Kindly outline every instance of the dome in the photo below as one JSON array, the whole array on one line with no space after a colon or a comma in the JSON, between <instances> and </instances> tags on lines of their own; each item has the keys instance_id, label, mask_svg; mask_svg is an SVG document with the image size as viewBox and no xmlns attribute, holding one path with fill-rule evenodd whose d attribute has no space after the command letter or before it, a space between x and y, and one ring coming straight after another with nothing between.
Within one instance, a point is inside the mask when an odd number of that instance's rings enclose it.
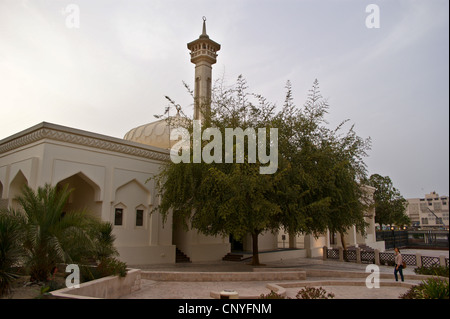
<instances>
[{"instance_id":1,"label":"dome","mask_svg":"<svg viewBox=\"0 0 450 319\"><path fill-rule=\"evenodd\" d=\"M178 113L176 116L169 117L168 119L162 119L146 124L137 127L132 129L125 134L124 139L127 140L143 144L161 148L168 149L172 146L178 141L170 141L170 130L176 127L178 127L182 118Z\"/></svg>"}]
</instances>

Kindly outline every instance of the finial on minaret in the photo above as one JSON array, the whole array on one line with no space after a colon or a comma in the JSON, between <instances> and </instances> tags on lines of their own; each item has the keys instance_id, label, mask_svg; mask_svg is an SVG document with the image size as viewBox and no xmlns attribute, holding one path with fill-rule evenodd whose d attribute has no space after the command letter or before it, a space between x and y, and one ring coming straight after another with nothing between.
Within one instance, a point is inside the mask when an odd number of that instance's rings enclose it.
<instances>
[{"instance_id":1,"label":"finial on minaret","mask_svg":"<svg viewBox=\"0 0 450 319\"><path fill-rule=\"evenodd\" d=\"M209 38L209 37L206 32L206 17L204 16L202 17L203 21L203 24L202 33L200 37L201 38Z\"/></svg>"}]
</instances>

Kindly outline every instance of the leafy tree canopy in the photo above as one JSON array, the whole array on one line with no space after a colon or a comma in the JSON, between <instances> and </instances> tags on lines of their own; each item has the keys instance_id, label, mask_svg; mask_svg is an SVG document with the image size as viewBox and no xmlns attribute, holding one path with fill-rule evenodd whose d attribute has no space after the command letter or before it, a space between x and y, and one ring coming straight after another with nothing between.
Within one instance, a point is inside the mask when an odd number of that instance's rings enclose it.
<instances>
[{"instance_id":1,"label":"leafy tree canopy","mask_svg":"<svg viewBox=\"0 0 450 319\"><path fill-rule=\"evenodd\" d=\"M214 87L210 113L205 114L202 131L211 127L217 128L224 137L227 129L267 128L266 135L268 141L271 127L277 129L277 171L273 174L260 174L260 168L265 165L260 160L250 161L247 153L243 163L236 162L236 149L243 146L246 151L250 143L247 137L241 146L233 139L233 162L193 163L194 145L190 144L190 162L183 163L168 162L156 178L162 201L157 209L165 218L172 211L175 222L194 228L207 235L231 235L238 240L247 234L251 234L253 241L253 264L259 264L257 236L266 231L276 231L283 228L293 235L304 233L320 234L329 229L334 232L344 232L355 223L362 233L365 225L363 213L366 205L360 182L367 175L363 158L370 147L370 139L363 139L356 135L353 127L343 133L346 120L333 130L327 128L325 117L328 111L328 104L320 94L318 80L315 81L303 108L298 108L293 101L291 85L287 83L285 100L282 109L277 112L275 106L260 95L250 94L245 80L240 75L235 85L227 88L221 81ZM195 131L191 121L176 121L188 130L191 137ZM225 153L225 143L221 143L221 149L206 150ZM270 154L272 143L265 143L266 154ZM212 140L202 140L203 148ZM168 118L169 123L175 118Z\"/></svg>"},{"instance_id":2,"label":"leafy tree canopy","mask_svg":"<svg viewBox=\"0 0 450 319\"><path fill-rule=\"evenodd\" d=\"M410 224L410 219L406 214L407 202L398 189L394 187L393 183L389 176L382 176L378 174L373 174L365 183L376 188L374 195L375 207L375 214L376 212L375 221L381 225L396 225L401 226Z\"/></svg>"}]
</instances>

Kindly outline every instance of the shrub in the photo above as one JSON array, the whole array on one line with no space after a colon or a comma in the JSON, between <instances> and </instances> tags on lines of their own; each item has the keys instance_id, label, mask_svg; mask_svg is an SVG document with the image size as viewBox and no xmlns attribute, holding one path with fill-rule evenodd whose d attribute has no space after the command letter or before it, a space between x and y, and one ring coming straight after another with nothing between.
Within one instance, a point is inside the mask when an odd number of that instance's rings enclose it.
<instances>
[{"instance_id":1,"label":"shrub","mask_svg":"<svg viewBox=\"0 0 450 319\"><path fill-rule=\"evenodd\" d=\"M286 297L276 293L277 292L272 291L271 292L265 295L263 294L260 295L259 299L286 299Z\"/></svg>"},{"instance_id":2,"label":"shrub","mask_svg":"<svg viewBox=\"0 0 450 319\"><path fill-rule=\"evenodd\" d=\"M108 222L103 222L93 217L87 210L65 212L66 203L73 189L69 190L67 185L60 187L47 184L35 191L28 186L24 186L21 195L16 198L21 207L19 214L9 209L5 214L15 216L17 229L21 236L21 240L13 239L19 244L11 245L9 240L1 239L0 246L18 247L22 249L23 264L31 277L30 281L38 281L47 282L54 268L60 263L72 263L79 264L82 268L82 276L91 279L98 278L96 272L95 276L89 268L80 265L99 264L100 274L109 275L113 274L126 275L126 265L113 258L119 254L114 246L115 237L112 232L112 224ZM3 270L12 265L11 261L2 262L4 249L0 248L0 284L7 283L9 274ZM0 229L0 236L11 233ZM7 253L12 257L12 252ZM5 223L0 222L0 226Z\"/></svg>"},{"instance_id":3,"label":"shrub","mask_svg":"<svg viewBox=\"0 0 450 319\"><path fill-rule=\"evenodd\" d=\"M121 277L125 277L127 273L127 266L125 262L122 262L117 259L112 257L108 257L101 260L97 268L101 277L109 276L114 275L118 275Z\"/></svg>"},{"instance_id":4,"label":"shrub","mask_svg":"<svg viewBox=\"0 0 450 319\"><path fill-rule=\"evenodd\" d=\"M321 287L317 288L313 287L307 287L303 288L299 291L298 292L296 296L297 299L331 299L335 297L336 296L332 293L327 293L326 290ZM291 299L291 298L280 295L273 291L269 292L271 293L265 295L261 294L259 298L262 299Z\"/></svg>"},{"instance_id":5,"label":"shrub","mask_svg":"<svg viewBox=\"0 0 450 319\"><path fill-rule=\"evenodd\" d=\"M400 295L400 299L449 299L449 283L447 279L443 279L434 277L428 279L420 284L412 287L404 294Z\"/></svg>"},{"instance_id":6,"label":"shrub","mask_svg":"<svg viewBox=\"0 0 450 319\"><path fill-rule=\"evenodd\" d=\"M47 295L52 291L58 290L67 287L61 282L59 282L53 279L45 283L40 289L40 296L37 297L37 299L40 299Z\"/></svg>"},{"instance_id":7,"label":"shrub","mask_svg":"<svg viewBox=\"0 0 450 319\"><path fill-rule=\"evenodd\" d=\"M402 299L419 299L419 293L423 288L424 284L422 283L418 285L416 285L414 286L409 289L408 290L406 293L400 295L399 298Z\"/></svg>"},{"instance_id":8,"label":"shrub","mask_svg":"<svg viewBox=\"0 0 450 319\"><path fill-rule=\"evenodd\" d=\"M423 299L449 299L449 283L447 279L435 278L429 278L425 283L423 287L424 288L419 291L419 296Z\"/></svg>"},{"instance_id":9,"label":"shrub","mask_svg":"<svg viewBox=\"0 0 450 319\"><path fill-rule=\"evenodd\" d=\"M438 265L433 265L431 266L424 266L415 268L414 271L416 274L431 275L438 276L449 277L449 267L442 266Z\"/></svg>"},{"instance_id":10,"label":"shrub","mask_svg":"<svg viewBox=\"0 0 450 319\"><path fill-rule=\"evenodd\" d=\"M336 296L332 293L327 293L326 290L321 287L317 288L313 287L305 287L298 292L296 296L297 299L331 299L335 297Z\"/></svg>"},{"instance_id":11,"label":"shrub","mask_svg":"<svg viewBox=\"0 0 450 319\"><path fill-rule=\"evenodd\" d=\"M93 280L98 279L102 277L99 270L98 270L97 266L89 265L80 265L80 282L87 282Z\"/></svg>"},{"instance_id":12,"label":"shrub","mask_svg":"<svg viewBox=\"0 0 450 319\"><path fill-rule=\"evenodd\" d=\"M14 268L21 258L23 252L20 243L22 239L22 235L18 221L18 217L14 214L5 212L0 212L0 297L11 292L11 284L14 279L18 277L16 273L17 268Z\"/></svg>"},{"instance_id":13,"label":"shrub","mask_svg":"<svg viewBox=\"0 0 450 319\"><path fill-rule=\"evenodd\" d=\"M22 245L25 251L25 264L29 271L31 277L30 281L48 281L51 274L51 270L60 262L76 262L79 257L79 252L83 252L90 253L92 242L86 231L90 222L93 218L89 215L87 211L71 211L64 214L64 208L71 193L67 185L61 188L47 184L43 187L39 187L36 191L26 185L23 187L21 195L16 198L21 207L21 216L22 214L21 226L23 230L24 239Z\"/></svg>"}]
</instances>

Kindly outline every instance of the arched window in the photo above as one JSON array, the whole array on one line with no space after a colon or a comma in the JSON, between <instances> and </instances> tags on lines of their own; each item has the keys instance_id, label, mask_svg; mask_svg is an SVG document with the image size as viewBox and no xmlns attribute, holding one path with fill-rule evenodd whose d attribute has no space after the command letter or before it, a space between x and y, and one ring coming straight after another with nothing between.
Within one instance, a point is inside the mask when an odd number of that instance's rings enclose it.
<instances>
[{"instance_id":1,"label":"arched window","mask_svg":"<svg viewBox=\"0 0 450 319\"><path fill-rule=\"evenodd\" d=\"M114 225L121 226L123 225L123 208L115 208L114 223Z\"/></svg>"},{"instance_id":2,"label":"arched window","mask_svg":"<svg viewBox=\"0 0 450 319\"><path fill-rule=\"evenodd\" d=\"M125 226L125 219L126 207L123 203L119 203L114 206L114 211L113 222L114 226Z\"/></svg>"},{"instance_id":3,"label":"arched window","mask_svg":"<svg viewBox=\"0 0 450 319\"><path fill-rule=\"evenodd\" d=\"M135 208L135 226L138 227L144 227L145 223L145 216L146 208L145 206L141 204Z\"/></svg>"}]
</instances>

